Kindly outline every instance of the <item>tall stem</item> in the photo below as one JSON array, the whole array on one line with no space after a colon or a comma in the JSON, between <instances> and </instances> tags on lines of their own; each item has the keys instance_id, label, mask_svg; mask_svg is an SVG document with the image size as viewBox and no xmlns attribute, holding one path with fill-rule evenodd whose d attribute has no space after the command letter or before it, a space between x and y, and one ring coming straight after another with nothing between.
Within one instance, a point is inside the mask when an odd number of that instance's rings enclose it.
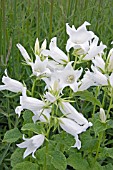
<instances>
[{"instance_id":1,"label":"tall stem","mask_svg":"<svg viewBox=\"0 0 113 170\"><path fill-rule=\"evenodd\" d=\"M96 88L95 98L99 97L98 96L99 90L99 86L97 87ZM96 104L94 104L93 111L93 116L94 116L96 108Z\"/></svg>"},{"instance_id":2,"label":"tall stem","mask_svg":"<svg viewBox=\"0 0 113 170\"><path fill-rule=\"evenodd\" d=\"M109 113L111 108L112 108L113 96L112 97L113 93L113 88L111 94L110 102L107 112L107 118L109 118Z\"/></svg>"},{"instance_id":3,"label":"tall stem","mask_svg":"<svg viewBox=\"0 0 113 170\"><path fill-rule=\"evenodd\" d=\"M103 133L102 131L99 135L99 139L97 149L95 159L95 163L98 157L100 146L102 140L103 134Z\"/></svg>"}]
</instances>

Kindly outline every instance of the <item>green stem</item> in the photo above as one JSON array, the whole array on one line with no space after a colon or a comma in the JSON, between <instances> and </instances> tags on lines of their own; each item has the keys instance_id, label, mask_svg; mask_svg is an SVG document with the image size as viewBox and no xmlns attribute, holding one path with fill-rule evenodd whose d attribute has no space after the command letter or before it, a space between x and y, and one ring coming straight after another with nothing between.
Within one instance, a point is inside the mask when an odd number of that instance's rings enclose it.
<instances>
[{"instance_id":1,"label":"green stem","mask_svg":"<svg viewBox=\"0 0 113 170\"><path fill-rule=\"evenodd\" d=\"M77 58L79 57L75 56L75 59L73 67L75 70L75 68L77 62Z\"/></svg>"},{"instance_id":2,"label":"green stem","mask_svg":"<svg viewBox=\"0 0 113 170\"><path fill-rule=\"evenodd\" d=\"M104 104L106 96L106 91L104 91L104 94L102 102L102 109L104 106Z\"/></svg>"},{"instance_id":3,"label":"green stem","mask_svg":"<svg viewBox=\"0 0 113 170\"><path fill-rule=\"evenodd\" d=\"M112 108L113 96L112 98L113 93L113 89L112 89L110 102L107 113L107 118L109 118L109 113L111 108Z\"/></svg>"},{"instance_id":4,"label":"green stem","mask_svg":"<svg viewBox=\"0 0 113 170\"><path fill-rule=\"evenodd\" d=\"M97 87L96 88L95 98L97 99L99 91L99 86ZM94 116L96 108L96 104L94 104L93 111L93 116Z\"/></svg>"},{"instance_id":5,"label":"green stem","mask_svg":"<svg viewBox=\"0 0 113 170\"><path fill-rule=\"evenodd\" d=\"M102 131L99 135L99 138L97 139L99 139L97 148L96 152L95 161L95 163L98 157L100 146L102 140L103 134L103 133Z\"/></svg>"},{"instance_id":6,"label":"green stem","mask_svg":"<svg viewBox=\"0 0 113 170\"><path fill-rule=\"evenodd\" d=\"M32 98L34 95L35 88L36 84L36 81L39 79L35 79L33 82L32 89L32 93L31 91L32 94Z\"/></svg>"}]
</instances>

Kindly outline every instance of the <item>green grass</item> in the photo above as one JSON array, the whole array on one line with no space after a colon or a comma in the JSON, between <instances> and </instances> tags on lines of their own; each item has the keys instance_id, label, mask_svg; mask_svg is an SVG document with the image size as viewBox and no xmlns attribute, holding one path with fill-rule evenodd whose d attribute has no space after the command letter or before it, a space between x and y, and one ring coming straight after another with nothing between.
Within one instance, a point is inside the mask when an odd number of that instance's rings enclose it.
<instances>
[{"instance_id":1,"label":"green grass","mask_svg":"<svg viewBox=\"0 0 113 170\"><path fill-rule=\"evenodd\" d=\"M74 24L76 28L85 21L92 23L88 30L91 30L100 37L100 40L110 48L111 47L110 43L113 39L113 10L112 8L113 4L113 0L0 0L0 22L0 40L0 85L1 83L1 78L3 74L6 67L8 67L8 72L10 76L18 80L27 79L27 75L28 70L25 70L23 66L20 65L22 58L19 51L16 46L17 43L21 43L28 51L31 56L32 54L32 47L34 47L35 39L38 37L41 43L46 37L49 46L49 43L51 38L57 35L58 39L58 45L61 49L65 50L65 45L68 37L66 34L65 23ZM0 92L0 124L1 129L0 142L2 143L3 135L7 130L12 128L18 124L14 111L15 107L17 106L18 98L13 99L2 97L8 93ZM5 144L1 144L0 151L2 157L0 159L1 167L6 170L10 168L10 156L16 146L11 146Z\"/></svg>"}]
</instances>

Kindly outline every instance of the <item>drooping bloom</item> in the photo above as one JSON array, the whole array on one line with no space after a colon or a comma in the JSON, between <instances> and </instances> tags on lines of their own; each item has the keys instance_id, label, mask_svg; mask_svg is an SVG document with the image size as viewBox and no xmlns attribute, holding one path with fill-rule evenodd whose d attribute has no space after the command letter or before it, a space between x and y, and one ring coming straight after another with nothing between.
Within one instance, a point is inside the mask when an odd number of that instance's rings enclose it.
<instances>
[{"instance_id":1,"label":"drooping bloom","mask_svg":"<svg viewBox=\"0 0 113 170\"><path fill-rule=\"evenodd\" d=\"M86 53L88 49L88 43L89 45L88 41L92 39L94 37L94 33L92 31L88 31L86 28L87 25L89 25L91 24L85 21L77 30L74 26L73 24L72 29L68 24L67 22L66 27L67 34L69 35L69 38L66 45L66 51L69 52L70 48L79 49L79 50L82 49L83 53L81 54L86 54Z\"/></svg>"},{"instance_id":2,"label":"drooping bloom","mask_svg":"<svg viewBox=\"0 0 113 170\"><path fill-rule=\"evenodd\" d=\"M86 118L80 113L68 102L62 102L64 101L60 102L58 103L60 104L58 104L61 111L66 117L71 119L75 121L76 123L80 125L87 124L88 124L88 122Z\"/></svg>"},{"instance_id":3,"label":"drooping bloom","mask_svg":"<svg viewBox=\"0 0 113 170\"><path fill-rule=\"evenodd\" d=\"M66 64L64 63L68 62L68 57L62 50L57 47L57 39L56 37L52 38L49 46L49 48L51 50L43 50L41 54L43 54L45 56L50 56L52 59L61 64Z\"/></svg>"},{"instance_id":4,"label":"drooping bloom","mask_svg":"<svg viewBox=\"0 0 113 170\"><path fill-rule=\"evenodd\" d=\"M79 91L87 90L89 87L94 86L100 86L98 85L104 86L108 85L108 77L104 74L101 73L97 68L92 65L91 67L93 71L94 72L90 72L88 69L86 72L82 80L81 79L81 84L79 88Z\"/></svg>"},{"instance_id":5,"label":"drooping bloom","mask_svg":"<svg viewBox=\"0 0 113 170\"><path fill-rule=\"evenodd\" d=\"M74 121L70 119L66 118L59 118L60 121L59 122L61 128L65 131L73 136L74 136L74 137L76 141L76 142L73 147L77 147L77 149L80 149L81 147L81 142L78 138L78 134L82 133L82 132L86 131L86 129L90 126L92 126L92 124L85 124L82 126L81 126Z\"/></svg>"},{"instance_id":6,"label":"drooping bloom","mask_svg":"<svg viewBox=\"0 0 113 170\"><path fill-rule=\"evenodd\" d=\"M38 114L36 113L40 111L38 110L41 110L45 105L46 104L42 101L38 99L32 97L28 97L24 94L23 96L20 96L20 104L21 106L16 107L15 111L16 113L16 115L17 113L19 117L21 113L21 112L23 109L27 109L31 111L35 114Z\"/></svg>"},{"instance_id":7,"label":"drooping bloom","mask_svg":"<svg viewBox=\"0 0 113 170\"><path fill-rule=\"evenodd\" d=\"M25 152L24 153L23 158L24 158L31 154L32 152L32 157L35 158L36 158L34 155L35 151L43 144L45 136L44 138L44 135L40 134L38 135L36 135L31 138L25 138L23 134L23 140L25 140L25 141L19 144L16 145L20 148L26 148Z\"/></svg>"},{"instance_id":8,"label":"drooping bloom","mask_svg":"<svg viewBox=\"0 0 113 170\"><path fill-rule=\"evenodd\" d=\"M3 76L2 81L4 84L5 85L0 85L0 91L4 90L8 90L12 92L19 93L17 92L22 92L24 88L23 84L20 82L16 80L10 78L7 74L7 70L5 70L5 75L7 76Z\"/></svg>"}]
</instances>

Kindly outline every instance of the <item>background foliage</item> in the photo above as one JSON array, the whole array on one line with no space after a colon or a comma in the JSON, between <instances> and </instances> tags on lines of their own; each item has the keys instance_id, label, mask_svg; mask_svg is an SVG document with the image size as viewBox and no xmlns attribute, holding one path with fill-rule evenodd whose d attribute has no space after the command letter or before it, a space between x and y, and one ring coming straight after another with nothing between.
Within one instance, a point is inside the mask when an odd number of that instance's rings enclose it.
<instances>
[{"instance_id":1,"label":"background foliage","mask_svg":"<svg viewBox=\"0 0 113 170\"><path fill-rule=\"evenodd\" d=\"M0 40L0 85L1 83L1 78L3 74L6 67L8 67L8 72L11 77L20 80L25 79L25 81L29 81L28 75L29 69L26 70L21 64L22 58L16 46L18 42L22 44L28 51L32 56L32 47L34 47L35 39L38 37L41 43L46 37L49 45L50 39L54 36L58 36L58 46L65 51L65 46L67 38L65 31L65 23L73 24L77 27L85 21L91 22L90 30L100 37L100 40L110 48L110 43L113 39L113 12L112 8L113 2L112 0L0 0L0 22ZM0 160L1 168L7 170L11 169L10 161L11 155L15 149L15 144L10 145L6 143L2 143L3 137L6 131L20 126L23 118L19 119L15 116L14 110L18 102L18 98L8 97L9 93L5 92L0 92ZM73 160L72 158L77 156L78 158L82 159L80 153L72 153L73 156L68 158L69 165L72 165L72 167L77 169L81 168L73 164ZM106 168L110 169L112 161L110 160L113 158L112 153L106 161L110 162ZM103 149L103 155L99 155L104 157L104 153L108 154L108 150L104 151ZM88 107L86 112L90 111L91 107ZM87 149L85 142L83 145L87 151ZM81 137L83 138L87 137L87 134ZM110 129L108 133L111 133ZM98 145L98 141L96 141Z\"/></svg>"}]
</instances>

